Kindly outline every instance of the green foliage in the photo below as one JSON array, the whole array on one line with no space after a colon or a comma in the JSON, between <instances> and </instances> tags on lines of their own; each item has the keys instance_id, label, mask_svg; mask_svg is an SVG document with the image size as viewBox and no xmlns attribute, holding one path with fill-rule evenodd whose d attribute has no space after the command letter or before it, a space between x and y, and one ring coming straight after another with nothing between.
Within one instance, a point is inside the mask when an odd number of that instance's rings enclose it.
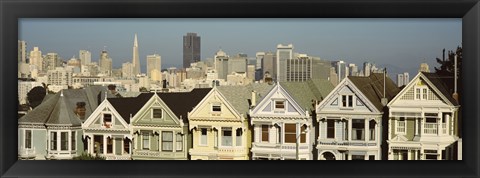
<instances>
[{"instance_id":1,"label":"green foliage","mask_svg":"<svg viewBox=\"0 0 480 178\"><path fill-rule=\"evenodd\" d=\"M33 88L27 93L27 99L28 103L32 109L36 107L41 104L42 101L46 95L46 90L44 87L38 86Z\"/></svg>"},{"instance_id":2,"label":"green foliage","mask_svg":"<svg viewBox=\"0 0 480 178\"><path fill-rule=\"evenodd\" d=\"M96 156L87 153L83 153L79 156L77 156L72 159L73 160L106 160L106 158L101 156L95 155Z\"/></svg>"},{"instance_id":3,"label":"green foliage","mask_svg":"<svg viewBox=\"0 0 480 178\"><path fill-rule=\"evenodd\" d=\"M144 87L140 87L139 90L141 92L148 92L148 90Z\"/></svg>"}]
</instances>

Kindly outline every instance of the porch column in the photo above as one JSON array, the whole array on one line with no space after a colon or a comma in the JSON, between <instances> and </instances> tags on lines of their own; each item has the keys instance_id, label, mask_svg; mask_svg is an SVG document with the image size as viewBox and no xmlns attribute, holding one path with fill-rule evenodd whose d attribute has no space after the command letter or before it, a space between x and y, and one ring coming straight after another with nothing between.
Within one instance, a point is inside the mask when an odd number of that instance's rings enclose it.
<instances>
[{"instance_id":1,"label":"porch column","mask_svg":"<svg viewBox=\"0 0 480 178\"><path fill-rule=\"evenodd\" d=\"M232 127L232 131L231 135L232 139L232 147L236 146L236 135L237 129L236 131L237 127Z\"/></svg>"},{"instance_id":2,"label":"porch column","mask_svg":"<svg viewBox=\"0 0 480 178\"><path fill-rule=\"evenodd\" d=\"M71 139L72 131L69 131L68 134L68 144L67 142L68 146L68 150L71 155L72 148L71 147L72 143L71 145L72 141Z\"/></svg>"},{"instance_id":3,"label":"porch column","mask_svg":"<svg viewBox=\"0 0 480 178\"><path fill-rule=\"evenodd\" d=\"M103 137L103 151L104 152L100 153L105 155L107 148L107 137L105 134Z\"/></svg>"},{"instance_id":4,"label":"porch column","mask_svg":"<svg viewBox=\"0 0 480 178\"><path fill-rule=\"evenodd\" d=\"M450 124L450 115L447 114L445 118L444 117L445 121L446 129L445 127L446 131L447 136L448 135L452 135L450 133L450 126L449 128Z\"/></svg>"},{"instance_id":5,"label":"porch column","mask_svg":"<svg viewBox=\"0 0 480 178\"><path fill-rule=\"evenodd\" d=\"M415 136L418 136L419 134L419 128L420 130L419 126L419 122L418 124L419 119L418 118L414 118L415 126Z\"/></svg>"},{"instance_id":6,"label":"porch column","mask_svg":"<svg viewBox=\"0 0 480 178\"><path fill-rule=\"evenodd\" d=\"M351 118L347 118L348 124L348 140L350 143L351 139L351 137L352 133L351 135L352 129L352 119ZM350 154L349 155L350 157Z\"/></svg>"},{"instance_id":7,"label":"porch column","mask_svg":"<svg viewBox=\"0 0 480 178\"><path fill-rule=\"evenodd\" d=\"M411 160L411 150L407 150L407 160Z\"/></svg>"},{"instance_id":8,"label":"porch column","mask_svg":"<svg viewBox=\"0 0 480 178\"><path fill-rule=\"evenodd\" d=\"M441 117L437 117L436 121L437 119L437 136L440 136L442 133L442 129L443 131L442 127L442 123L441 119L443 119Z\"/></svg>"},{"instance_id":9,"label":"porch column","mask_svg":"<svg viewBox=\"0 0 480 178\"><path fill-rule=\"evenodd\" d=\"M365 142L368 142L369 141L369 137L370 133L369 126L370 118L366 118L364 124L365 130L364 128L365 136Z\"/></svg>"}]
</instances>

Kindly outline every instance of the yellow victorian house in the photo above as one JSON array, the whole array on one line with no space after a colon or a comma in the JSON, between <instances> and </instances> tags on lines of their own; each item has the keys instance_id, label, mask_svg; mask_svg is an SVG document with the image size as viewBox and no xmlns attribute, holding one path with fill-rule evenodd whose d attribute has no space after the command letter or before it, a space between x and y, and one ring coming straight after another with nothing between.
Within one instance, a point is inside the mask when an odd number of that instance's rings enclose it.
<instances>
[{"instance_id":1,"label":"yellow victorian house","mask_svg":"<svg viewBox=\"0 0 480 178\"><path fill-rule=\"evenodd\" d=\"M193 146L189 151L191 160L246 160L250 159L249 152L251 145L251 129L249 128L248 113L249 108L253 106L270 90L272 86L267 84L251 84L244 86L215 86L196 107L192 111L188 113L189 127L193 136Z\"/></svg>"}]
</instances>

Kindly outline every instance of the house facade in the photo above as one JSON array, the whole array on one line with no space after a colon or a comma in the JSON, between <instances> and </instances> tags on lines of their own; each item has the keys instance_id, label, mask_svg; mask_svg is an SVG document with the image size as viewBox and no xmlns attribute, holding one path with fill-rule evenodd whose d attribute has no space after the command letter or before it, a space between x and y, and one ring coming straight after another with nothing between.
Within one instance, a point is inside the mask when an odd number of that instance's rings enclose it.
<instances>
[{"instance_id":1,"label":"house facade","mask_svg":"<svg viewBox=\"0 0 480 178\"><path fill-rule=\"evenodd\" d=\"M143 93L136 97L126 98L105 98L102 102L90 116L82 125L82 128L84 132L83 136L86 143L87 153L104 157L108 160L131 160L132 148L132 135L130 132L130 121L151 96L153 94L147 93Z\"/></svg>"},{"instance_id":2,"label":"house facade","mask_svg":"<svg viewBox=\"0 0 480 178\"><path fill-rule=\"evenodd\" d=\"M382 74L374 73L367 77L358 77L350 76L342 80L325 99L316 106L318 129L319 134L317 140L318 160L382 160L381 150L382 138L382 119L384 116L384 108L388 100L393 98L399 91L399 90L391 79Z\"/></svg>"},{"instance_id":3,"label":"house facade","mask_svg":"<svg viewBox=\"0 0 480 178\"><path fill-rule=\"evenodd\" d=\"M250 110L250 123L253 128L253 141L251 151L253 160L313 160L314 128L312 121L311 111L316 100L321 100L323 94L328 93L328 89L324 89L319 92L318 88L311 82L293 82L277 83L255 107ZM323 82L328 86L332 85L327 82Z\"/></svg>"},{"instance_id":4,"label":"house facade","mask_svg":"<svg viewBox=\"0 0 480 178\"><path fill-rule=\"evenodd\" d=\"M247 115L248 109L252 104L257 102L252 98L252 91L258 91L259 93L264 94L270 86L267 84L250 84L244 87L232 86L222 86L214 87L196 107L192 111L188 113L189 128L193 134L193 146L189 152L192 160L246 160L250 159L249 153L249 149L251 145L251 132L249 126ZM255 98L255 92L253 92L253 98Z\"/></svg>"},{"instance_id":5,"label":"house facade","mask_svg":"<svg viewBox=\"0 0 480 178\"><path fill-rule=\"evenodd\" d=\"M389 112L388 125L388 160L447 160L456 159L453 146L458 141L458 116L458 110L460 106L448 91L443 83L435 73L419 72L400 92L393 100L388 103Z\"/></svg>"}]
</instances>

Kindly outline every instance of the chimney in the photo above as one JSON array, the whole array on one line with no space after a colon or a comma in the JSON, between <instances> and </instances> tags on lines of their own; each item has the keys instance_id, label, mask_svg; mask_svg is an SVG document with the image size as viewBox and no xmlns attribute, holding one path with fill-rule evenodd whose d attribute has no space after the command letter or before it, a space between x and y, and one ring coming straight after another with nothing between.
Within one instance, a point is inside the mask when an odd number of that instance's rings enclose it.
<instances>
[{"instance_id":1,"label":"chimney","mask_svg":"<svg viewBox=\"0 0 480 178\"><path fill-rule=\"evenodd\" d=\"M86 105L85 102L77 102L76 105L75 112L79 117L83 119L85 116L86 109L85 106Z\"/></svg>"},{"instance_id":2,"label":"chimney","mask_svg":"<svg viewBox=\"0 0 480 178\"><path fill-rule=\"evenodd\" d=\"M251 107L255 107L256 105L256 96L257 94L255 90L252 90L251 95L251 100L252 104L251 102Z\"/></svg>"}]
</instances>

